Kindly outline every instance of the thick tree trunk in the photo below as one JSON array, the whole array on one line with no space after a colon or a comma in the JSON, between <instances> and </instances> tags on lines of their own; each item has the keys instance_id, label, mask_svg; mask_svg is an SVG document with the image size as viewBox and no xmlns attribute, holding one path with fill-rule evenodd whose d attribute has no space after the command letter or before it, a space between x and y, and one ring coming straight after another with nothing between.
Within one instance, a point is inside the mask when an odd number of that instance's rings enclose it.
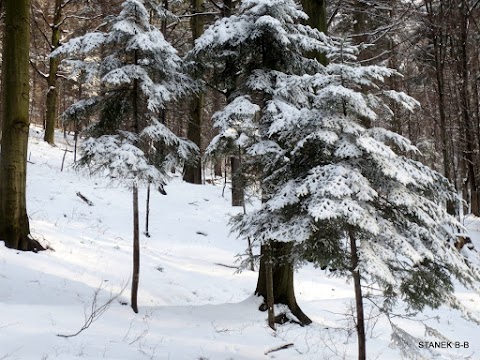
<instances>
[{"instance_id":1,"label":"thick tree trunk","mask_svg":"<svg viewBox=\"0 0 480 360\"><path fill-rule=\"evenodd\" d=\"M353 231L349 231L349 236L351 252L351 257L352 275L354 282L355 297L356 309L356 324L358 343L358 360L366 360L366 343L365 326L364 315L363 298L362 293L360 272L358 267L359 265L359 261L356 242Z\"/></svg>"},{"instance_id":2,"label":"thick tree trunk","mask_svg":"<svg viewBox=\"0 0 480 360\"><path fill-rule=\"evenodd\" d=\"M315 28L324 33L327 34L327 23L326 0L303 0L301 1L304 12L309 16L309 18L306 23L313 28ZM306 55L311 58L316 58L321 64L326 65L327 61L325 54L314 52Z\"/></svg>"},{"instance_id":3,"label":"thick tree trunk","mask_svg":"<svg viewBox=\"0 0 480 360\"><path fill-rule=\"evenodd\" d=\"M202 117L204 105L204 95L205 94L201 93L195 96L191 106L192 106L190 120L188 124L187 134L187 138L196 144L201 149L201 131ZM197 184L202 184L202 162L200 156L194 164L190 164L185 167L185 171L183 179L188 183Z\"/></svg>"},{"instance_id":4,"label":"thick tree trunk","mask_svg":"<svg viewBox=\"0 0 480 360\"><path fill-rule=\"evenodd\" d=\"M215 177L221 177L223 176L222 169L222 160L217 160L214 165L214 173Z\"/></svg>"},{"instance_id":5,"label":"thick tree trunk","mask_svg":"<svg viewBox=\"0 0 480 360\"><path fill-rule=\"evenodd\" d=\"M39 243L30 238L29 222L26 209L26 176L27 150L29 131L29 54L30 32L30 0L5 0L4 6L6 11L2 69L3 75L3 119L2 130L3 134L0 161L0 239L4 240L7 247L22 250L43 250Z\"/></svg>"},{"instance_id":6,"label":"thick tree trunk","mask_svg":"<svg viewBox=\"0 0 480 360\"><path fill-rule=\"evenodd\" d=\"M187 133L187 138L196 144L201 149L201 133L204 103L204 93L199 93L192 99L190 119L188 124ZM187 182L195 184L202 184L202 164L200 156L194 165L187 165L185 169L184 180ZM192 34L192 38L193 42L203 34L204 30L204 20L202 15L196 15L191 18ZM204 0L192 0L193 13L202 13L204 8Z\"/></svg>"},{"instance_id":7,"label":"thick tree trunk","mask_svg":"<svg viewBox=\"0 0 480 360\"><path fill-rule=\"evenodd\" d=\"M368 3L361 1L353 1L353 33L354 43L359 45L364 44L369 44L369 38L367 34L368 30ZM368 59L371 55L368 49L363 49L358 56L358 60L362 61Z\"/></svg>"},{"instance_id":8,"label":"thick tree trunk","mask_svg":"<svg viewBox=\"0 0 480 360\"><path fill-rule=\"evenodd\" d=\"M131 300L131 306L134 312L138 313L137 297L138 293L139 280L140 258L139 233L139 221L138 198L138 188L134 184L132 194L133 192L133 273L132 277Z\"/></svg>"},{"instance_id":9,"label":"thick tree trunk","mask_svg":"<svg viewBox=\"0 0 480 360\"><path fill-rule=\"evenodd\" d=\"M289 243L272 241L270 244L270 257L274 260L272 264L274 303L287 305L291 311L297 318L301 324L307 325L313 322L303 312L298 305L295 297L293 280L294 278L294 271L292 262L290 256L293 244ZM267 259L264 245L261 249L262 256L260 262L260 267L257 285L255 294L263 297L267 302L267 268L265 263ZM267 310L268 308L267 304L263 304L260 309Z\"/></svg>"},{"instance_id":10,"label":"thick tree trunk","mask_svg":"<svg viewBox=\"0 0 480 360\"><path fill-rule=\"evenodd\" d=\"M56 123L58 95L57 84L57 76L59 61L59 57L55 57L49 59L49 74L47 80L48 88L46 102L45 132L44 136L44 140L50 144L54 145L54 132ZM52 35L51 38L51 49L52 51L58 48L60 39L60 25L62 18L62 0L56 0L55 3L53 24L51 26Z\"/></svg>"}]
</instances>

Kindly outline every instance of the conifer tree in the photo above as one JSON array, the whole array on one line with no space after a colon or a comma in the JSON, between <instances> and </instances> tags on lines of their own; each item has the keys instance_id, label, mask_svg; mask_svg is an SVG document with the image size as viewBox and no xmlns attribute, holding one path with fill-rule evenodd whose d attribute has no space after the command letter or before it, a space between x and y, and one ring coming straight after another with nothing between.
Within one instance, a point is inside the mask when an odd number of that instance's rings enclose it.
<instances>
[{"instance_id":1,"label":"conifer tree","mask_svg":"<svg viewBox=\"0 0 480 360\"><path fill-rule=\"evenodd\" d=\"M312 74L324 67L315 59L310 59L304 54L321 53L325 51L324 35L311 27L300 23L308 18L292 0L271 1L267 0L248 0L240 3L237 15L232 15L219 20L204 33L197 41L193 52L201 64L208 64L218 72L231 77L222 79L224 83L236 83L235 89L230 94L229 104L214 116L219 132L206 150L207 156L222 153L232 155L238 154L239 149L244 155L242 172L248 174L261 185L263 201L268 201L272 191L268 178L272 164L265 164L258 161L259 155L266 153L274 154L277 149L275 144L270 142L266 121L269 116L269 104L273 95L266 86L278 76ZM308 324L312 321L302 312L295 299L293 279L293 264L290 255L292 242L285 242L272 238L262 243L262 254L256 294L262 296L267 302L269 281L273 281L274 303L285 303L302 323ZM234 68L227 71L221 67L227 64ZM268 258L281 260L271 264L272 270ZM273 278L269 280L267 274L271 272ZM263 305L262 310L270 307ZM266 249L270 256L265 255Z\"/></svg>"},{"instance_id":2,"label":"conifer tree","mask_svg":"<svg viewBox=\"0 0 480 360\"><path fill-rule=\"evenodd\" d=\"M192 91L196 85L183 71L183 64L176 51L164 38L160 30L152 25L150 19L151 14L161 17L167 16L167 11L153 0L125 0L119 15L109 20L107 31L91 33L71 40L56 51L54 55L67 54L66 63L72 71L82 71L92 81L98 81L98 93L78 102L67 110L65 117L77 118L88 116L96 116L97 120L85 133L90 136L83 144L83 155L78 164L86 166L93 172L99 172L123 184L132 190L133 198L134 230L134 267L132 283L132 309L137 312L137 298L139 261L138 187L150 183L162 186L169 178L169 172L175 166L193 158L199 150L196 145L175 135L158 117L159 112L169 103Z\"/></svg>"},{"instance_id":3,"label":"conifer tree","mask_svg":"<svg viewBox=\"0 0 480 360\"><path fill-rule=\"evenodd\" d=\"M412 310L420 311L426 307L437 308L442 305L461 309L467 318L478 322L478 317L467 310L455 294L455 282L479 293L480 270L453 247L454 239L452 232L459 224L447 213L445 205L456 198L455 190L445 177L407 156L418 151L406 138L383 128L366 127L364 123L376 123L381 116L386 121L392 113L386 101L394 101L412 112L418 102L403 93L384 89L378 85L389 77L398 75L396 71L382 66L360 66L357 61L358 47L329 38L329 64L316 74L299 76L270 71L256 72L256 90L270 93L270 98L260 115L260 122L267 136L263 141L251 141L245 150L264 171L263 186L269 188L269 197L258 210L237 218L234 228L244 235L264 244L272 241L289 243L292 248L290 256L300 262L304 260L312 261L320 267L334 268L337 276L352 277L355 291L359 360L366 360L366 340L364 320L362 282L374 283L384 297L381 310L388 314L399 301L404 301Z\"/></svg>"},{"instance_id":4,"label":"conifer tree","mask_svg":"<svg viewBox=\"0 0 480 360\"><path fill-rule=\"evenodd\" d=\"M310 321L297 307L293 291L293 264L308 260L320 266L336 269L336 275L351 277L354 283L357 312L357 327L360 360L366 358L362 284L365 280L376 283L385 297L382 309L387 312L402 298L414 310L443 305L464 309L466 316L472 318L455 296L454 281L478 291L479 270L453 249L451 229L459 225L445 210L445 203L456 198L455 190L443 176L407 156L418 151L407 139L393 132L368 125L388 120L393 114L388 104L394 102L411 112L419 104L404 93L386 89L379 85L387 78L398 75L396 71L382 66L361 66L357 60L359 49L345 41L327 37L308 27L297 25L305 16L292 1L246 0L241 3L239 14L219 21L198 41L195 50L201 56L236 57L238 84L235 99L214 116L220 133L212 142L206 152L228 151L232 144L243 149L249 173L254 174L262 189L262 206L251 213L237 216L233 228L243 237L252 239L272 253L268 260L273 266L274 302L287 304L294 315L304 324ZM267 298L267 266L261 266L256 293ZM303 54L315 51L324 52L330 60L324 67L315 60L308 60Z\"/></svg>"}]
</instances>

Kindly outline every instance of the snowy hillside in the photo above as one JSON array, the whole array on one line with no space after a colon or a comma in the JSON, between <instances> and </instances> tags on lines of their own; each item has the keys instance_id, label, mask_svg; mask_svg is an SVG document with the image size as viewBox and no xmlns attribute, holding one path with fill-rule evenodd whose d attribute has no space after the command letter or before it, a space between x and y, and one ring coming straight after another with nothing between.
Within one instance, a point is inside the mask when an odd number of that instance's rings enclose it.
<instances>
[{"instance_id":1,"label":"snowy hillside","mask_svg":"<svg viewBox=\"0 0 480 360\"><path fill-rule=\"evenodd\" d=\"M322 271L308 266L297 271L295 282L298 303L315 323L304 328L291 323L280 326L275 334L266 324L266 314L258 311L259 299L253 296L257 277L254 272L235 273L236 255L245 251L245 243L228 234L228 217L239 210L230 207L229 191L222 198L222 186L184 184L178 176L166 188L168 196L152 191L150 230L151 237L141 236L141 263L138 314L134 314L129 305L132 243L131 195L128 190L114 186L99 178L91 178L72 169L73 155L66 152L65 169L60 171L65 148L72 149L59 135L54 149L42 141L40 130L33 129L30 141L27 188L28 209L32 234L52 249L38 254L9 251L0 242L0 359L41 360L95 359L224 360L286 359L355 359L357 348L352 314L353 286ZM445 341L445 347L430 351L420 348L419 340L413 340L408 353L418 359L480 359L480 326L464 321L458 312L441 309L417 315L414 321L394 316L394 323L422 341ZM388 360L407 358L392 343L392 327L367 301L368 359ZM480 222L470 218L467 223L476 246L480 249ZM480 311L480 300L469 293L461 294L473 310ZM56 336L76 334L88 321L93 309L94 318L89 327L72 338ZM145 189L141 189L141 225L144 229ZM78 196L77 191L93 202L91 207ZM110 300L103 315L101 306ZM294 344L285 349L278 349L286 344Z\"/></svg>"}]
</instances>

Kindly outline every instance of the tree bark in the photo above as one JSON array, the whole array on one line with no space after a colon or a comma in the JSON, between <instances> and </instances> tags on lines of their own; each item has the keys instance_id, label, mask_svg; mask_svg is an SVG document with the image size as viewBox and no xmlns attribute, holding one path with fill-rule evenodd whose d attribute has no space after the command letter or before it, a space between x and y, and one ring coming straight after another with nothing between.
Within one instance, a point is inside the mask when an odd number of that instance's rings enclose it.
<instances>
[{"instance_id":1,"label":"tree bark","mask_svg":"<svg viewBox=\"0 0 480 360\"><path fill-rule=\"evenodd\" d=\"M466 141L464 154L467 162L468 178L470 184L471 196L471 213L477 216L480 215L480 211L475 166L474 152L476 151L474 138L475 134L472 128L472 122L470 110L469 76L468 65L468 49L469 21L468 4L463 0L460 7L459 6L461 20L459 46L460 47L459 51L460 59L458 59L459 65L459 70L461 81L460 98L465 131L465 139Z\"/></svg>"},{"instance_id":2,"label":"tree bark","mask_svg":"<svg viewBox=\"0 0 480 360\"><path fill-rule=\"evenodd\" d=\"M139 221L138 198L138 189L135 184L132 191L133 195L133 273L132 277L131 300L131 306L134 312L138 314L138 307L137 303L139 280L140 258L139 233Z\"/></svg>"},{"instance_id":3,"label":"tree bark","mask_svg":"<svg viewBox=\"0 0 480 360\"><path fill-rule=\"evenodd\" d=\"M29 222L26 207L26 175L27 153L29 130L29 54L30 32L30 0L6 0L4 4L6 11L2 69L4 89L2 107L3 107L2 144L0 159L0 239L4 240L6 247L28 251L45 250L38 242L30 238Z\"/></svg>"},{"instance_id":4,"label":"tree bark","mask_svg":"<svg viewBox=\"0 0 480 360\"><path fill-rule=\"evenodd\" d=\"M266 303L268 315L268 324L271 329L275 330L275 323L274 300L274 294L273 273L272 258L269 243L265 247L265 253L266 259L264 263L265 269L265 273L266 279L265 277L266 295Z\"/></svg>"},{"instance_id":5,"label":"tree bark","mask_svg":"<svg viewBox=\"0 0 480 360\"><path fill-rule=\"evenodd\" d=\"M315 28L324 33L327 34L327 23L326 0L303 0L301 1L304 12L310 17L305 23L314 28ZM316 52L311 53L307 54L308 57L318 59L316 60L325 66L328 62L325 54L320 53Z\"/></svg>"},{"instance_id":6,"label":"tree bark","mask_svg":"<svg viewBox=\"0 0 480 360\"><path fill-rule=\"evenodd\" d=\"M201 149L201 133L204 104L204 95L202 91L192 99L190 119L189 119L187 131L187 138L196 144ZM202 184L202 164L200 156L195 163L187 165L185 169L184 180L189 183L198 184ZM202 15L196 15L191 17L192 37L193 42L203 34L204 30L204 20ZM193 13L196 14L203 12L203 0L192 0Z\"/></svg>"},{"instance_id":7,"label":"tree bark","mask_svg":"<svg viewBox=\"0 0 480 360\"><path fill-rule=\"evenodd\" d=\"M449 138L448 134L446 109L447 105L445 79L445 66L448 41L448 34L445 33L445 26L444 22L447 16L444 10L443 3L439 4L436 10L431 0L425 0L425 6L429 21L430 35L433 47L433 63L437 90L440 139L442 151L443 169L444 176L450 180L455 180L451 173L451 167L452 161L449 149ZM450 214L455 214L455 204L452 202L447 202L447 209Z\"/></svg>"},{"instance_id":8,"label":"tree bark","mask_svg":"<svg viewBox=\"0 0 480 360\"><path fill-rule=\"evenodd\" d=\"M151 186L150 181L147 186L147 190L146 207L145 232L145 236L150 237L149 230L149 226L150 208L150 200Z\"/></svg>"},{"instance_id":9,"label":"tree bark","mask_svg":"<svg viewBox=\"0 0 480 360\"><path fill-rule=\"evenodd\" d=\"M307 315L305 315L297 303L295 296L293 278L294 280L294 271L292 262L290 256L293 244L284 242L270 241L270 257L274 260L272 264L274 303L287 305L291 311L303 325L307 325L312 322ZM258 279L255 294L263 297L267 302L267 271L266 260L267 262L265 244L261 248L262 256L260 260L260 266ZM263 304L260 309L267 310L268 308L267 304Z\"/></svg>"},{"instance_id":10,"label":"tree bark","mask_svg":"<svg viewBox=\"0 0 480 360\"><path fill-rule=\"evenodd\" d=\"M235 156L231 156L230 160L231 164L232 189L232 206L243 206L244 202L244 194L243 183L241 173L241 162L239 157Z\"/></svg>"},{"instance_id":11,"label":"tree bark","mask_svg":"<svg viewBox=\"0 0 480 360\"><path fill-rule=\"evenodd\" d=\"M351 252L351 257L352 275L354 282L355 295L356 311L356 324L358 343L358 360L366 360L366 340L365 329L364 312L362 291L361 284L361 280L359 268L359 261L357 247L355 238L352 230L349 231L349 236Z\"/></svg>"},{"instance_id":12,"label":"tree bark","mask_svg":"<svg viewBox=\"0 0 480 360\"><path fill-rule=\"evenodd\" d=\"M57 75L59 63L59 57L51 57L49 60L49 72L47 80L48 88L47 92L46 105L45 130L44 140L53 146L54 143L54 134L56 122L57 112L58 93L57 88ZM51 39L51 49L52 51L59 47L60 37L60 26L62 18L62 0L55 0L54 17L51 27L52 32Z\"/></svg>"}]
</instances>

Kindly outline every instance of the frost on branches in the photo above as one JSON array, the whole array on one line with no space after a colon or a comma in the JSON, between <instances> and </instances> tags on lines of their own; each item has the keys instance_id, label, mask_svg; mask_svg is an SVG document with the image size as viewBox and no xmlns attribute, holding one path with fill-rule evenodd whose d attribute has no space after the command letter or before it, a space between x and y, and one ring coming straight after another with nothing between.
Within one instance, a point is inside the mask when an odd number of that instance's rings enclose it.
<instances>
[{"instance_id":1,"label":"frost on branches","mask_svg":"<svg viewBox=\"0 0 480 360\"><path fill-rule=\"evenodd\" d=\"M268 200L257 210L237 220L235 228L242 235L264 243L270 240L289 242L295 241L294 254L299 261L307 259L320 266L334 268L339 274L352 272L348 239L353 234L358 250L359 266L358 270L364 279L379 285L385 298L383 309L388 311L400 297L414 310L421 310L426 306L434 308L444 305L463 308L454 293L454 278L464 286L478 291L479 272L475 265L470 263L447 241L453 237L451 230L461 226L445 210L447 201L456 199L455 190L444 177L407 156L418 151L406 138L382 128L365 126L378 122L380 116L387 116L390 112L386 100L393 100L412 110L417 103L405 94L382 90L378 85L387 77L396 75L395 71L379 66L359 66L354 62L355 47L332 40L329 54L331 63L317 74L299 76L272 71L256 72L251 77L256 89L268 93L269 99L257 115L259 128L266 129L261 139L247 146L244 151L265 170L263 189L268 188ZM464 313L471 318L475 318L473 314Z\"/></svg>"},{"instance_id":2,"label":"frost on branches","mask_svg":"<svg viewBox=\"0 0 480 360\"><path fill-rule=\"evenodd\" d=\"M214 116L219 133L207 150L207 154L224 153L233 145L241 147L246 159L245 171L256 172L256 180L261 183L263 203L260 208L246 215L240 215L234 223L234 231L263 245L273 241L294 244L293 253L283 261L314 261L318 266L335 268L338 275L360 273L363 280L377 283L385 300L381 307L387 312L401 298L414 310L443 305L463 308L467 317L474 318L474 314L468 314L454 294L455 279L464 286L478 291L479 271L451 246L452 230L460 225L445 210L446 201L456 200L455 190L444 177L409 156L418 150L405 137L371 124L388 121L392 111L387 104L395 102L412 111L418 103L406 94L380 88L386 78L398 76L397 71L380 66L360 66L356 61L357 48L344 41L328 38L308 27L298 24L305 16L292 1L247 0L241 2L239 14L217 21L196 43L194 51L200 58L218 61L229 59L235 61L235 70L224 74L233 74L237 87L229 104ZM304 57L305 51L319 51L328 55L330 63L327 67ZM359 265L352 268L352 253L348 241L354 239Z\"/></svg>"},{"instance_id":3,"label":"frost on branches","mask_svg":"<svg viewBox=\"0 0 480 360\"><path fill-rule=\"evenodd\" d=\"M151 14L161 18L172 15L154 1L146 0L126 0L122 5L122 12L108 21L108 31L91 33L72 39L55 51L52 56L64 56L63 66L68 69L72 78L81 78L96 91L90 91L90 96L72 105L63 115L64 121L92 118L95 123L85 131L91 137L84 143L83 154L80 164L87 165L94 171L102 171L113 179L119 180L129 186L142 182L165 183L173 166L192 159L199 150L194 144L175 135L162 121L161 115L168 104L195 90L196 85L184 71L184 64L174 48L165 40L161 31L152 25L150 19Z\"/></svg>"}]
</instances>

